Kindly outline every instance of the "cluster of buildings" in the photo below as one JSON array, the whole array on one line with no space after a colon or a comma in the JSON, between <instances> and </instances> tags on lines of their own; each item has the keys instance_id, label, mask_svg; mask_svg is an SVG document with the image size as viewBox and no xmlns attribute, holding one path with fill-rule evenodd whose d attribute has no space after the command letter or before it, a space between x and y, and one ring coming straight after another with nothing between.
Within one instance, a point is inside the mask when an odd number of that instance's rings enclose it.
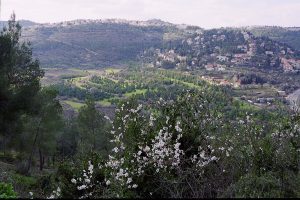
<instances>
[{"instance_id":1,"label":"cluster of buildings","mask_svg":"<svg viewBox=\"0 0 300 200\"><path fill-rule=\"evenodd\" d=\"M201 68L203 67L209 71L225 71L227 67L235 66L244 67L262 67L281 68L287 72L298 70L300 71L300 59L296 59L295 52L288 47L278 44L278 43L260 38L256 38L248 32L244 31L237 33L217 31L216 34L208 35L202 33L186 39L182 41L182 46L180 46L174 50L172 49L168 51L156 53L157 57L156 65L161 67L164 60L174 64L174 68L178 68L184 66L189 66L189 69ZM238 41L228 41L233 38L241 37Z\"/></svg>"}]
</instances>

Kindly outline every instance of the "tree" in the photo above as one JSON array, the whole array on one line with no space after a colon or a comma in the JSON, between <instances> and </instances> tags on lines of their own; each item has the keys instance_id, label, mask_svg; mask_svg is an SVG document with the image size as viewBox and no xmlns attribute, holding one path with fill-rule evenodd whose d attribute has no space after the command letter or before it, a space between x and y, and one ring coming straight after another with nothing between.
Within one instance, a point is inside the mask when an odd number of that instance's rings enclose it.
<instances>
[{"instance_id":1,"label":"tree","mask_svg":"<svg viewBox=\"0 0 300 200\"><path fill-rule=\"evenodd\" d=\"M65 160L69 158L71 158L77 153L77 149L79 137L79 132L77 124L77 118L75 117L73 117L65 121L64 129L62 133L62 134L59 135L57 142L57 149L56 154L57 152L57 158L64 161Z\"/></svg>"},{"instance_id":2,"label":"tree","mask_svg":"<svg viewBox=\"0 0 300 200\"><path fill-rule=\"evenodd\" d=\"M44 165L46 156L54 156L58 137L58 133L59 134L63 128L62 108L59 102L56 98L58 92L50 88L43 88L38 94L34 100L35 104L34 115L25 117L25 127L24 134L27 133L27 137L22 139L29 145L30 153L28 160L27 168L27 172L30 170L33 157L35 154L36 150L38 150L39 158L39 162L40 170L43 170Z\"/></svg>"},{"instance_id":3,"label":"tree","mask_svg":"<svg viewBox=\"0 0 300 200\"><path fill-rule=\"evenodd\" d=\"M18 122L23 113L31 113L33 106L32 104L35 97L40 89L40 80L45 73L40 69L38 60L34 60L32 57L32 52L29 43L20 42L21 30L21 26L15 21L15 14L12 14L11 18L8 23L8 28L4 28L0 35L0 136L3 136L2 142L4 151L5 152L7 143L13 136L14 131L19 126Z\"/></svg>"},{"instance_id":4,"label":"tree","mask_svg":"<svg viewBox=\"0 0 300 200\"><path fill-rule=\"evenodd\" d=\"M84 105L79 111L78 122L80 133L81 146L91 149L91 151L95 151L97 149L101 150L101 149L105 148L106 144L105 129L106 125L104 117L104 115L96 109L95 101L91 99L87 99L85 107Z\"/></svg>"}]
</instances>

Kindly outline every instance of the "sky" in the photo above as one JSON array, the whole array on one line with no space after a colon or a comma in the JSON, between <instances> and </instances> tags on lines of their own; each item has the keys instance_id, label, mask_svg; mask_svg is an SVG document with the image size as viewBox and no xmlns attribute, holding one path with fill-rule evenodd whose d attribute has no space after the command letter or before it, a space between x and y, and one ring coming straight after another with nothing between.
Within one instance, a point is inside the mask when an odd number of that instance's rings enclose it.
<instances>
[{"instance_id":1,"label":"sky","mask_svg":"<svg viewBox=\"0 0 300 200\"><path fill-rule=\"evenodd\" d=\"M159 19L173 23L196 25L205 28L231 27L259 25L294 26L300 26L300 0L2 0L1 16L1 20L7 20L13 11L15 12L18 20L25 19L41 23L68 21L78 19L103 19L114 18L134 20L140 20Z\"/></svg>"}]
</instances>

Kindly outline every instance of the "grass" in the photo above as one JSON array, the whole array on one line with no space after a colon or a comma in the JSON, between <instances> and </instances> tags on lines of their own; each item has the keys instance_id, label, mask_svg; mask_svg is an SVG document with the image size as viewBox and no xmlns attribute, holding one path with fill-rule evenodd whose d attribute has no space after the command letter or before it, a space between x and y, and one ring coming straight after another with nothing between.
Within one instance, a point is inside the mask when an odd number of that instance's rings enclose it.
<instances>
[{"instance_id":1,"label":"grass","mask_svg":"<svg viewBox=\"0 0 300 200\"><path fill-rule=\"evenodd\" d=\"M109 74L112 74L117 73L121 71L121 69L120 69L109 68L105 69L105 72Z\"/></svg>"},{"instance_id":2,"label":"grass","mask_svg":"<svg viewBox=\"0 0 300 200\"><path fill-rule=\"evenodd\" d=\"M85 105L85 104L77 102L76 102L69 100L64 100L63 102L71 106L73 109L78 110L83 106Z\"/></svg>"},{"instance_id":3,"label":"grass","mask_svg":"<svg viewBox=\"0 0 300 200\"><path fill-rule=\"evenodd\" d=\"M66 69L54 68L43 68L45 71L45 75L42 80L42 84L45 85L49 85L57 83L63 80L69 79L77 77L83 77L88 76L88 72L83 70L70 68Z\"/></svg>"},{"instance_id":4,"label":"grass","mask_svg":"<svg viewBox=\"0 0 300 200\"><path fill-rule=\"evenodd\" d=\"M16 173L12 175L13 181L14 179L15 184L22 185L25 187L30 188L31 188L36 184L37 180L35 177L31 177L18 174L16 174Z\"/></svg>"},{"instance_id":5,"label":"grass","mask_svg":"<svg viewBox=\"0 0 300 200\"><path fill-rule=\"evenodd\" d=\"M103 106L111 106L111 104L110 100L114 99L112 98L108 98L110 99L106 99L99 101L96 102Z\"/></svg>"},{"instance_id":6,"label":"grass","mask_svg":"<svg viewBox=\"0 0 300 200\"><path fill-rule=\"evenodd\" d=\"M139 89L137 90L136 90L132 92L125 93L124 96L128 98L133 96L134 95L145 94L147 91L147 89Z\"/></svg>"},{"instance_id":7,"label":"grass","mask_svg":"<svg viewBox=\"0 0 300 200\"><path fill-rule=\"evenodd\" d=\"M262 97L276 97L277 95L277 90L275 88L266 86L258 86L250 85L252 86L248 86L248 88L244 87L245 88L238 88L234 89L235 92L237 96L240 96L245 95L247 97L253 97L257 98Z\"/></svg>"},{"instance_id":8,"label":"grass","mask_svg":"<svg viewBox=\"0 0 300 200\"><path fill-rule=\"evenodd\" d=\"M256 111L261 109L257 106L253 105L249 103L244 102L240 102L240 107L241 105L240 109L243 110Z\"/></svg>"},{"instance_id":9,"label":"grass","mask_svg":"<svg viewBox=\"0 0 300 200\"><path fill-rule=\"evenodd\" d=\"M173 82L182 84L188 87L193 88L201 89L201 87L193 83L188 82L172 78L166 78L169 80L173 81Z\"/></svg>"},{"instance_id":10,"label":"grass","mask_svg":"<svg viewBox=\"0 0 300 200\"><path fill-rule=\"evenodd\" d=\"M73 78L69 80L73 83L71 84L73 84L77 87L82 89L86 89L82 86L86 83L81 82L84 81L88 80L88 77L76 77L78 78Z\"/></svg>"},{"instance_id":11,"label":"grass","mask_svg":"<svg viewBox=\"0 0 300 200\"><path fill-rule=\"evenodd\" d=\"M249 103L241 100L240 99L239 97L233 97L234 101L237 102L240 106L240 110L251 111L257 111L261 109L260 107Z\"/></svg>"},{"instance_id":12,"label":"grass","mask_svg":"<svg viewBox=\"0 0 300 200\"><path fill-rule=\"evenodd\" d=\"M98 85L89 81L90 77L94 75L98 76L102 76L105 74L102 72L105 72L109 74L112 73L117 73L121 70L119 69L115 69L107 68L109 69L105 69L105 71L101 70L86 70L85 75L86 76L80 76L69 79L75 86L80 88L83 89L84 89L84 84L89 84L97 87ZM119 81L112 78L108 77L107 78L115 82L116 83ZM85 82L87 83L84 83Z\"/></svg>"}]
</instances>

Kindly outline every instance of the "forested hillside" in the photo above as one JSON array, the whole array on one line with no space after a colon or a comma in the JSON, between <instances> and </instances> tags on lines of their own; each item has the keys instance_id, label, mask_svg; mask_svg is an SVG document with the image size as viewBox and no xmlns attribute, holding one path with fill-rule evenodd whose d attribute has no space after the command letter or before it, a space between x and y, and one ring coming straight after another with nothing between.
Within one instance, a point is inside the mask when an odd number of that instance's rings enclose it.
<instances>
[{"instance_id":1,"label":"forested hillside","mask_svg":"<svg viewBox=\"0 0 300 200\"><path fill-rule=\"evenodd\" d=\"M136 58L138 54L149 48L159 48L163 46L164 37L166 32L178 32L183 35L182 30L177 29L175 25L153 20L154 21L140 22L121 20L78 20L54 24L44 24L25 28L23 32L23 39L32 42L32 46L34 50L34 55L39 58L44 67L74 67L81 68L102 67L112 65L119 65Z\"/></svg>"},{"instance_id":2,"label":"forested hillside","mask_svg":"<svg viewBox=\"0 0 300 200\"><path fill-rule=\"evenodd\" d=\"M136 60L142 56L153 61L154 65L163 66L165 68L179 68L188 70L200 68L209 70L218 69L222 70L227 67L235 66L240 67L251 67L268 70L277 70L297 72L300 68L300 57L297 45L298 40L297 33L297 29L274 27L256 27L241 29L236 29L226 28L206 30L196 27L184 25L177 25L157 20L141 21L131 21L111 19L112 20L81 20L52 24L32 24L22 21L26 26L23 31L22 39L31 41L34 52L34 56L38 57L43 67L50 67L101 68L111 65L121 65L131 60Z\"/></svg>"},{"instance_id":3,"label":"forested hillside","mask_svg":"<svg viewBox=\"0 0 300 200\"><path fill-rule=\"evenodd\" d=\"M300 34L300 28L298 27L289 27L285 28L283 27L279 27L273 26L275 27L267 26L260 26L256 27L249 27L245 29L249 31L252 33L256 36L265 36L270 38L276 41L285 43L294 48L298 50L300 50L300 40L299 42Z\"/></svg>"}]
</instances>

